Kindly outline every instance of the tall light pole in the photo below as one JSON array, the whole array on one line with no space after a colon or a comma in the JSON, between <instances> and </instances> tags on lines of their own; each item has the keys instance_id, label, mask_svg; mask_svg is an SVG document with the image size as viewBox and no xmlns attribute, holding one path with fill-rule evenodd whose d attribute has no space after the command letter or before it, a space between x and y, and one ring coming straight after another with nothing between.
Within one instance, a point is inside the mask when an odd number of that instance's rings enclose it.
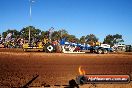
<instances>
[{"instance_id":1,"label":"tall light pole","mask_svg":"<svg viewBox=\"0 0 132 88\"><path fill-rule=\"evenodd\" d=\"M30 20L31 22L32 14L32 3L35 1L33 0L29 0L29 6L30 4L29 8L29 12ZM29 26L29 43L31 43L31 28Z\"/></svg>"}]
</instances>

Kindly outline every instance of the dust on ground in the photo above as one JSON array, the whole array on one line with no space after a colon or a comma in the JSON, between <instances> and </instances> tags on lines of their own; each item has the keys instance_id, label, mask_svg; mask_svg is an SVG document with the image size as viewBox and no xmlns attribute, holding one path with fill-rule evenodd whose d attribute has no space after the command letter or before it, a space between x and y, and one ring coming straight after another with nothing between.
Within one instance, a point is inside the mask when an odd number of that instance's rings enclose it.
<instances>
[{"instance_id":1,"label":"dust on ground","mask_svg":"<svg viewBox=\"0 0 132 88\"><path fill-rule=\"evenodd\" d=\"M79 75L78 69L80 65L81 66L82 66L84 70L85 70L87 74L130 74L132 77L132 53L104 54L98 55L100 54L72 54L54 53L34 52L24 52L20 49L0 49L0 87L4 88L7 87L7 88L12 87L20 87L27 83L30 80L37 74L40 76L29 86L42 86L43 84L56 85L67 85L69 80L74 79ZM132 88L132 83L128 84L98 84L97 83L96 88L122 88ZM79 86L82 88L89 88L89 87L93 88L96 87L90 84L86 84L88 85Z\"/></svg>"}]
</instances>

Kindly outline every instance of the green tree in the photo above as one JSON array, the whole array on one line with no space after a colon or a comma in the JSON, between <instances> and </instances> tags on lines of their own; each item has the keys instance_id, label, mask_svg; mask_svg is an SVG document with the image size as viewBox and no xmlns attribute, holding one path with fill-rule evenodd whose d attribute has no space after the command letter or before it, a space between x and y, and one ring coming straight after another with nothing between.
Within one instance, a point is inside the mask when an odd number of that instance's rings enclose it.
<instances>
[{"instance_id":1,"label":"green tree","mask_svg":"<svg viewBox=\"0 0 132 88\"><path fill-rule=\"evenodd\" d=\"M51 37L52 41L54 39L55 40L59 40L61 37L61 33L58 31L54 31L52 35L52 39Z\"/></svg>"},{"instance_id":2,"label":"green tree","mask_svg":"<svg viewBox=\"0 0 132 88\"><path fill-rule=\"evenodd\" d=\"M113 42L114 38L112 34L111 36L110 34L106 36L106 39L105 37L103 43L108 44L112 46L113 46Z\"/></svg>"},{"instance_id":3,"label":"green tree","mask_svg":"<svg viewBox=\"0 0 132 88\"><path fill-rule=\"evenodd\" d=\"M80 43L85 43L86 41L86 37L84 36L82 36L79 40Z\"/></svg>"},{"instance_id":4,"label":"green tree","mask_svg":"<svg viewBox=\"0 0 132 88\"><path fill-rule=\"evenodd\" d=\"M42 39L46 37L48 38L49 34L48 36L49 32L47 31L41 31L40 39Z\"/></svg>"},{"instance_id":5,"label":"green tree","mask_svg":"<svg viewBox=\"0 0 132 88\"><path fill-rule=\"evenodd\" d=\"M7 32L3 32L2 35L3 38L7 38L6 37L8 33Z\"/></svg>"},{"instance_id":6,"label":"green tree","mask_svg":"<svg viewBox=\"0 0 132 88\"><path fill-rule=\"evenodd\" d=\"M4 38L8 35L6 34L12 33L12 38L16 38L20 36L20 32L15 29L8 29L8 30L2 33L3 38Z\"/></svg>"},{"instance_id":7,"label":"green tree","mask_svg":"<svg viewBox=\"0 0 132 88\"><path fill-rule=\"evenodd\" d=\"M117 44L121 42L124 42L123 38L122 40L122 35L117 34L113 35L110 35L110 34L105 37L107 38L104 38L104 42L102 42L108 44L112 46L115 44Z\"/></svg>"},{"instance_id":8,"label":"green tree","mask_svg":"<svg viewBox=\"0 0 132 88\"><path fill-rule=\"evenodd\" d=\"M0 33L0 39L1 41L2 36Z\"/></svg>"},{"instance_id":9,"label":"green tree","mask_svg":"<svg viewBox=\"0 0 132 88\"><path fill-rule=\"evenodd\" d=\"M59 33L60 38L68 37L69 34L68 33L65 29L62 29L58 31Z\"/></svg>"},{"instance_id":10,"label":"green tree","mask_svg":"<svg viewBox=\"0 0 132 88\"><path fill-rule=\"evenodd\" d=\"M79 42L79 41L78 37L77 39L75 35L68 35L67 37L67 41L72 42Z\"/></svg>"},{"instance_id":11,"label":"green tree","mask_svg":"<svg viewBox=\"0 0 132 88\"><path fill-rule=\"evenodd\" d=\"M58 40L65 37L68 38L69 34L68 33L65 29L62 29L58 31L54 31L52 34L52 35L51 39L54 40L52 39L57 40Z\"/></svg>"},{"instance_id":12,"label":"green tree","mask_svg":"<svg viewBox=\"0 0 132 88\"><path fill-rule=\"evenodd\" d=\"M113 35L114 38L113 43L116 44L121 43L119 42L124 42L123 38L122 40L122 35L117 34Z\"/></svg>"},{"instance_id":13,"label":"green tree","mask_svg":"<svg viewBox=\"0 0 132 88\"><path fill-rule=\"evenodd\" d=\"M29 27L26 27L20 30L21 37L27 39L28 39L29 35L29 28L30 30L30 31L31 35L30 33L31 38L39 38L40 37L39 33L40 35L41 31L40 29L36 29L36 28L32 26L27 26Z\"/></svg>"},{"instance_id":14,"label":"green tree","mask_svg":"<svg viewBox=\"0 0 132 88\"><path fill-rule=\"evenodd\" d=\"M85 37L87 43L92 42L97 42L98 40L98 39L94 34L90 34Z\"/></svg>"}]
</instances>

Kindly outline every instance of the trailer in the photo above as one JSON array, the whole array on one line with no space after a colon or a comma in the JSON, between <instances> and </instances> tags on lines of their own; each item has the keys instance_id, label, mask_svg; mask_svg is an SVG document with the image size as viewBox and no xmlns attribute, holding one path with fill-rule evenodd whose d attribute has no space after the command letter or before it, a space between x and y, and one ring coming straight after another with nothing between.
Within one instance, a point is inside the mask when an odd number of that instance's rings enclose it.
<instances>
[{"instance_id":1,"label":"trailer","mask_svg":"<svg viewBox=\"0 0 132 88\"><path fill-rule=\"evenodd\" d=\"M87 44L83 44L73 43L65 42L65 43L62 47L62 52L65 53L86 53L87 52L101 54L106 54L110 52L111 50L112 52L112 47L111 49L110 45L106 44L96 43L92 45Z\"/></svg>"}]
</instances>

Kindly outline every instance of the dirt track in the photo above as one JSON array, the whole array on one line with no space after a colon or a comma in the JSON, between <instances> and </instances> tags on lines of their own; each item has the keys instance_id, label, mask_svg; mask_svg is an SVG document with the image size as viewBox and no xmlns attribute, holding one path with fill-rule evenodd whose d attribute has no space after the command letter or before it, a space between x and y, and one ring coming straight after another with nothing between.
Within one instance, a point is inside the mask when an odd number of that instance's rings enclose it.
<instances>
[{"instance_id":1,"label":"dirt track","mask_svg":"<svg viewBox=\"0 0 132 88\"><path fill-rule=\"evenodd\" d=\"M72 79L75 79L77 75L79 75L78 69L80 65L81 66L82 66L84 70L85 70L87 74L131 74L132 76L132 53L118 54L109 54L105 55L91 54L69 54L53 53L33 52L24 52L21 50L4 49L0 49L0 88L7 87L15 87L13 86L19 87L23 85L29 81L34 76L37 74L40 76L30 85L35 86L40 86L45 83L47 84L54 85L56 84L61 85L68 84L68 81ZM102 86L105 87L112 87L125 88L123 87L129 88L127 87L132 88L132 83L128 84L121 84L123 85L111 84L106 85L102 84L100 84L96 87L102 88ZM86 86L85 88L89 87L91 85L84 85Z\"/></svg>"}]
</instances>

